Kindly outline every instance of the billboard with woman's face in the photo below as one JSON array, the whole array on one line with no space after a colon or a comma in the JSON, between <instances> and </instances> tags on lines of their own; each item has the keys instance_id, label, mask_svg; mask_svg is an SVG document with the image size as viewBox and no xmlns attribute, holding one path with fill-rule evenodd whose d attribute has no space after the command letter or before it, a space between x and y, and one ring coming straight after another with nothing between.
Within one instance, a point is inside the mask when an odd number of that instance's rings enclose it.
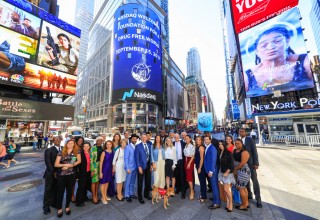
<instances>
[{"instance_id":1,"label":"billboard with woman's face","mask_svg":"<svg viewBox=\"0 0 320 220\"><path fill-rule=\"evenodd\" d=\"M239 34L239 38L241 50L241 55L246 93L247 97L254 97L272 94L275 91L285 92L312 88L314 87L313 76L311 70L300 22L300 15L296 7L286 12L246 31Z\"/></svg>"},{"instance_id":2,"label":"billboard with woman's face","mask_svg":"<svg viewBox=\"0 0 320 220\"><path fill-rule=\"evenodd\" d=\"M8 0L6 1L0 0L0 84L40 90L71 95L75 94L76 88L77 72L80 42L80 30L70 25L48 13L25 1L19 0Z\"/></svg>"}]
</instances>

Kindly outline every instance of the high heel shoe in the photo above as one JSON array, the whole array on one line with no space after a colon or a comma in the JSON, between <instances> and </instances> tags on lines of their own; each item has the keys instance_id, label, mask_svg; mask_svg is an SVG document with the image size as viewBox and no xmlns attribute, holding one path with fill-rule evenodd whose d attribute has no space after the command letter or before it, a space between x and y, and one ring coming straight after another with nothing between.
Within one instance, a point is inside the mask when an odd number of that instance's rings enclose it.
<instances>
[{"instance_id":1,"label":"high heel shoe","mask_svg":"<svg viewBox=\"0 0 320 220\"><path fill-rule=\"evenodd\" d=\"M189 195L189 199L192 200L194 199L194 193Z\"/></svg>"},{"instance_id":2,"label":"high heel shoe","mask_svg":"<svg viewBox=\"0 0 320 220\"><path fill-rule=\"evenodd\" d=\"M60 218L63 216L63 211L62 210L57 212L57 217Z\"/></svg>"},{"instance_id":3,"label":"high heel shoe","mask_svg":"<svg viewBox=\"0 0 320 220\"><path fill-rule=\"evenodd\" d=\"M70 210L65 210L66 214L66 215L70 215L71 214L71 210L69 209Z\"/></svg>"}]
</instances>

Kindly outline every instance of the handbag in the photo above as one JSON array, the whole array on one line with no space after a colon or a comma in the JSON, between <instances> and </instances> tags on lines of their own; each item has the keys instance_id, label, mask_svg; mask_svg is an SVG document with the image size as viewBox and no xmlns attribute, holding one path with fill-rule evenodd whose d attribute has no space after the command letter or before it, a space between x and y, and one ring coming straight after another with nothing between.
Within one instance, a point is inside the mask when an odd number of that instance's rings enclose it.
<instances>
[{"instance_id":1,"label":"handbag","mask_svg":"<svg viewBox=\"0 0 320 220\"><path fill-rule=\"evenodd\" d=\"M240 197L240 193L238 189L233 185L232 188L232 194L234 203L236 203L241 204L242 202Z\"/></svg>"}]
</instances>

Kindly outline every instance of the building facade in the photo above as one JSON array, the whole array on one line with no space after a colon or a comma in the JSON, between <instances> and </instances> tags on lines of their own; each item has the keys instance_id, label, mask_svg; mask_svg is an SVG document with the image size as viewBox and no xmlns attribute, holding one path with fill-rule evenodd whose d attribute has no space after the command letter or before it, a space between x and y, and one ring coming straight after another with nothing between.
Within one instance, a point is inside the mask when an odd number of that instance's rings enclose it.
<instances>
[{"instance_id":1,"label":"building facade","mask_svg":"<svg viewBox=\"0 0 320 220\"><path fill-rule=\"evenodd\" d=\"M189 95L190 99L189 117L189 121L190 125L196 125L197 123L198 113L201 112L202 112L202 101L201 90L197 82L195 77L192 75L186 77L186 89Z\"/></svg>"},{"instance_id":2,"label":"building facade","mask_svg":"<svg viewBox=\"0 0 320 220\"><path fill-rule=\"evenodd\" d=\"M319 39L320 33L320 0L313 0L313 4L311 8L310 15L310 20L312 27L313 32L316 43L318 55L320 55L320 37Z\"/></svg>"}]
</instances>

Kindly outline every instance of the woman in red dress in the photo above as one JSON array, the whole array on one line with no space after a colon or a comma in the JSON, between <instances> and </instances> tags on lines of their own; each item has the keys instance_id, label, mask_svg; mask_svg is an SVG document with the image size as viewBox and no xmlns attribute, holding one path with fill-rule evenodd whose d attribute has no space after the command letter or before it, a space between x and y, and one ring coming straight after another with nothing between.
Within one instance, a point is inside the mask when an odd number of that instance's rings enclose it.
<instances>
[{"instance_id":1,"label":"woman in red dress","mask_svg":"<svg viewBox=\"0 0 320 220\"><path fill-rule=\"evenodd\" d=\"M186 181L188 182L190 190L190 194L189 196L190 200L193 200L194 198L194 189L193 185L194 173L194 162L195 148L193 144L192 145L192 140L190 135L187 135L186 138L186 145L184 149L185 160L184 164L186 175Z\"/></svg>"}]
</instances>

